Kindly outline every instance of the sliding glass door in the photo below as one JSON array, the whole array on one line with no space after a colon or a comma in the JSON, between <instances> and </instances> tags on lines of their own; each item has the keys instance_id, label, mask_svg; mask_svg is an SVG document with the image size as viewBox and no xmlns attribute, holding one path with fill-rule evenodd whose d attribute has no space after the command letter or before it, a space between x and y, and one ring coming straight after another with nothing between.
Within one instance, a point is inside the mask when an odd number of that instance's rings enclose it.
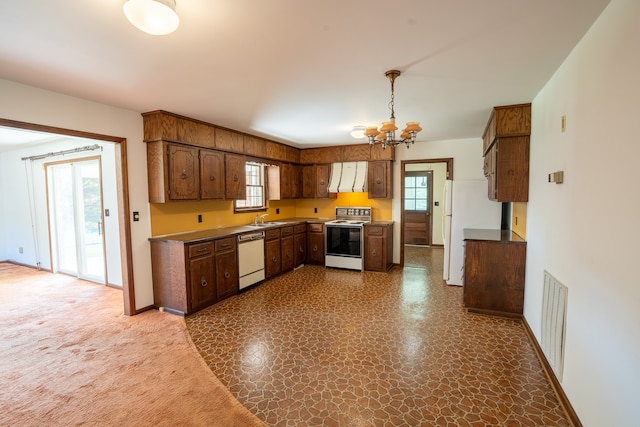
<instances>
[{"instance_id":1,"label":"sliding glass door","mask_svg":"<svg viewBox=\"0 0 640 427\"><path fill-rule=\"evenodd\" d=\"M99 158L91 158L47 165L49 204L49 214L54 271L70 274L80 278L100 283L106 283L103 229L101 167Z\"/></svg>"}]
</instances>

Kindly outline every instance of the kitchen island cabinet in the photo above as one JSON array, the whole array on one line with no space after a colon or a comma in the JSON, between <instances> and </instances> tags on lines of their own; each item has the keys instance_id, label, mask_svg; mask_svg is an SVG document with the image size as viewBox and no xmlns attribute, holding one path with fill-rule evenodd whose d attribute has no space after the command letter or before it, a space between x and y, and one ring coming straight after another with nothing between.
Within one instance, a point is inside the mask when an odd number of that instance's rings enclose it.
<instances>
[{"instance_id":1,"label":"kitchen island cabinet","mask_svg":"<svg viewBox=\"0 0 640 427\"><path fill-rule=\"evenodd\" d=\"M508 316L521 316L523 311L526 252L526 242L516 234L510 231L499 230L465 229L464 234L465 256L464 261L463 294L464 306L471 312L475 312Z\"/></svg>"}]
</instances>

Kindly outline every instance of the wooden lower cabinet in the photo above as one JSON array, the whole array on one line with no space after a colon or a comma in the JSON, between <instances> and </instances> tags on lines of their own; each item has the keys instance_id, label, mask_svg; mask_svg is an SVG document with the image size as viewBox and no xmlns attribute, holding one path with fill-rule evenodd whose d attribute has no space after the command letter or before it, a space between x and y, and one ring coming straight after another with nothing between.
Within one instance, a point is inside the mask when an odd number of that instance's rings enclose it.
<instances>
[{"instance_id":1,"label":"wooden lower cabinet","mask_svg":"<svg viewBox=\"0 0 640 427\"><path fill-rule=\"evenodd\" d=\"M295 253L294 258L295 260L294 265L297 266L301 265L305 263L307 258L307 224L298 224L294 226L294 251Z\"/></svg>"},{"instance_id":2,"label":"wooden lower cabinet","mask_svg":"<svg viewBox=\"0 0 640 427\"><path fill-rule=\"evenodd\" d=\"M521 315L523 311L526 253L526 242L510 232L496 230L494 234L501 237L483 239L481 235L474 238L467 238L465 229L465 245L463 302L468 311L484 312L489 314L508 315ZM486 234L487 230L477 230L482 234Z\"/></svg>"},{"instance_id":3,"label":"wooden lower cabinet","mask_svg":"<svg viewBox=\"0 0 640 427\"><path fill-rule=\"evenodd\" d=\"M365 224L364 229L364 269L371 271L387 271L393 264L393 230L392 223L382 225L374 224Z\"/></svg>"},{"instance_id":4,"label":"wooden lower cabinet","mask_svg":"<svg viewBox=\"0 0 640 427\"><path fill-rule=\"evenodd\" d=\"M164 240L152 240L151 245L153 289L154 295L154 304L171 312L187 315L207 307L238 292L237 248L235 237L220 238L194 243Z\"/></svg>"},{"instance_id":5,"label":"wooden lower cabinet","mask_svg":"<svg viewBox=\"0 0 640 427\"><path fill-rule=\"evenodd\" d=\"M237 252L237 240L235 236L230 238L219 239L215 241L215 252L216 290L216 302L220 301L236 294L239 290L239 278Z\"/></svg>"},{"instance_id":6,"label":"wooden lower cabinet","mask_svg":"<svg viewBox=\"0 0 640 427\"><path fill-rule=\"evenodd\" d=\"M265 231L265 278L268 279L280 274L282 270L281 259L281 249L280 228L270 229Z\"/></svg>"},{"instance_id":7,"label":"wooden lower cabinet","mask_svg":"<svg viewBox=\"0 0 640 427\"><path fill-rule=\"evenodd\" d=\"M308 226L308 239L307 262L310 264L325 265L324 240L324 223L310 223Z\"/></svg>"},{"instance_id":8,"label":"wooden lower cabinet","mask_svg":"<svg viewBox=\"0 0 640 427\"><path fill-rule=\"evenodd\" d=\"M293 226L286 226L281 228L281 272L284 273L293 270L295 263L294 241Z\"/></svg>"}]
</instances>

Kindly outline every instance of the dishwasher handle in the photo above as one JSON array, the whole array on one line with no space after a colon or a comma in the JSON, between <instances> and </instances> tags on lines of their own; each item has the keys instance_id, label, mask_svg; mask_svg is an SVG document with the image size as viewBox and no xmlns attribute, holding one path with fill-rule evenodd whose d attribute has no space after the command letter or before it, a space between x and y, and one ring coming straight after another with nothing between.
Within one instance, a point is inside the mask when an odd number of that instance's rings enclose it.
<instances>
[{"instance_id":1,"label":"dishwasher handle","mask_svg":"<svg viewBox=\"0 0 640 427\"><path fill-rule=\"evenodd\" d=\"M254 233L242 234L238 236L238 242L240 243L258 240L263 240L264 238L264 232L258 232Z\"/></svg>"}]
</instances>

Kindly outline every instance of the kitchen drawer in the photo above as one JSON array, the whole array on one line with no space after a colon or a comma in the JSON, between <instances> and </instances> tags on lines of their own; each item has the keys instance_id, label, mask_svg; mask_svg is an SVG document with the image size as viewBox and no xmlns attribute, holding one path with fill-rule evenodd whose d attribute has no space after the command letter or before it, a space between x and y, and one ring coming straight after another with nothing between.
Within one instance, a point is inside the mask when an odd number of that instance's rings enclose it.
<instances>
[{"instance_id":1,"label":"kitchen drawer","mask_svg":"<svg viewBox=\"0 0 640 427\"><path fill-rule=\"evenodd\" d=\"M308 228L310 232L318 232L322 233L324 231L323 228L323 224L319 223L311 223L313 224L309 224Z\"/></svg>"},{"instance_id":2,"label":"kitchen drawer","mask_svg":"<svg viewBox=\"0 0 640 427\"><path fill-rule=\"evenodd\" d=\"M382 236L384 233L384 229L383 227L375 226L367 226L366 228L365 226L366 235L371 236Z\"/></svg>"},{"instance_id":3,"label":"kitchen drawer","mask_svg":"<svg viewBox=\"0 0 640 427\"><path fill-rule=\"evenodd\" d=\"M275 228L273 229L269 229L265 231L265 238L266 240L270 240L278 238L280 238L281 232L280 228Z\"/></svg>"},{"instance_id":4,"label":"kitchen drawer","mask_svg":"<svg viewBox=\"0 0 640 427\"><path fill-rule=\"evenodd\" d=\"M205 243L193 244L189 245L188 250L188 257L191 258L207 255L211 254L213 251L213 244L210 240L209 242L203 242Z\"/></svg>"},{"instance_id":5,"label":"kitchen drawer","mask_svg":"<svg viewBox=\"0 0 640 427\"><path fill-rule=\"evenodd\" d=\"M215 240L215 252L219 252L229 250L234 250L235 248L235 242L236 238L234 237L231 237L227 238L219 239Z\"/></svg>"},{"instance_id":6,"label":"kitchen drawer","mask_svg":"<svg viewBox=\"0 0 640 427\"><path fill-rule=\"evenodd\" d=\"M305 224L298 224L294 226L294 232L295 234L306 233L307 229L307 225Z\"/></svg>"},{"instance_id":7,"label":"kitchen drawer","mask_svg":"<svg viewBox=\"0 0 640 427\"><path fill-rule=\"evenodd\" d=\"M285 227L281 227L281 236L285 236L292 235L293 233L293 226L283 226Z\"/></svg>"}]
</instances>

